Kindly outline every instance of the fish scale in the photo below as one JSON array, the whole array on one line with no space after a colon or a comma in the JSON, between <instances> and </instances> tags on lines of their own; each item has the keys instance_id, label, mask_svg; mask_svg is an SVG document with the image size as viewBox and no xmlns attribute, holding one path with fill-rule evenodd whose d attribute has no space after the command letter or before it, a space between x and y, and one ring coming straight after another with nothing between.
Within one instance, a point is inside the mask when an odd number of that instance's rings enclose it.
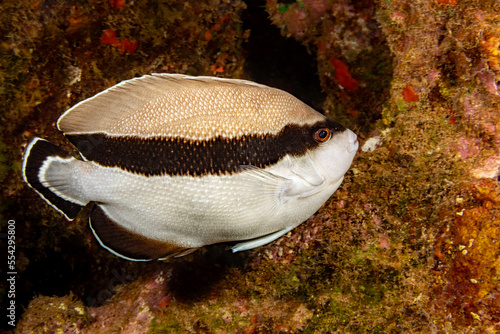
<instances>
[{"instance_id":1,"label":"fish scale","mask_svg":"<svg viewBox=\"0 0 500 334\"><path fill-rule=\"evenodd\" d=\"M152 74L122 82L70 108L58 119L57 126L79 151L83 160L76 159L43 139L34 138L27 147L22 167L24 180L45 200L68 219L74 219L83 206L91 205L90 226L101 245L118 256L131 260L151 260L183 255L206 245L223 242L237 242L232 251L248 250L270 242L302 223L318 209L340 185L358 149L357 137L352 131L320 114L286 92L245 80L187 76L178 74Z\"/></svg>"}]
</instances>

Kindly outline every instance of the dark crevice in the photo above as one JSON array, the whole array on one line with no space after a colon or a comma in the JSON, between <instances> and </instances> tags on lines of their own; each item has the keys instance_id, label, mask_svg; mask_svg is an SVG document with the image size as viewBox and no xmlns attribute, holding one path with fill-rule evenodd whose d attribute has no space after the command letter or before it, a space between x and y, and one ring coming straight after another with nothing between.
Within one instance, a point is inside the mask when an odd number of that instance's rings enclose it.
<instances>
[{"instance_id":1,"label":"dark crevice","mask_svg":"<svg viewBox=\"0 0 500 334\"><path fill-rule=\"evenodd\" d=\"M242 15L244 29L250 29L250 37L245 47L246 57L245 71L253 81L281 89L290 93L315 109L322 112L322 107L326 96L322 91L319 77L317 73L317 63L314 55L309 54L304 45L292 38L287 38L281 35L279 28L272 24L265 9L265 1L253 0L245 1L247 8Z\"/></svg>"}]
</instances>

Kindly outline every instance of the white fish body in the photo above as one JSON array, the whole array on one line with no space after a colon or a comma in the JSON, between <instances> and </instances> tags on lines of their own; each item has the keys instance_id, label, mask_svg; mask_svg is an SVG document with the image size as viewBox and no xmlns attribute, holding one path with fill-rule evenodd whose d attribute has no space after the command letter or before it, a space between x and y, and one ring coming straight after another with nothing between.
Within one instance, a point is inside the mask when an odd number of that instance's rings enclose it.
<instances>
[{"instance_id":1,"label":"white fish body","mask_svg":"<svg viewBox=\"0 0 500 334\"><path fill-rule=\"evenodd\" d=\"M103 246L126 259L143 260L162 258L219 242L242 241L232 249L236 251L253 248L272 241L300 224L315 212L340 185L358 148L356 136L353 132L326 118L283 91L242 80L163 74L158 74L125 81L76 105L61 116L57 125L79 150L84 160L74 159L43 139L35 138L27 148L23 165L24 178L44 199L69 219L73 219L81 208L90 202L95 203L90 219L91 228Z\"/></svg>"}]
</instances>

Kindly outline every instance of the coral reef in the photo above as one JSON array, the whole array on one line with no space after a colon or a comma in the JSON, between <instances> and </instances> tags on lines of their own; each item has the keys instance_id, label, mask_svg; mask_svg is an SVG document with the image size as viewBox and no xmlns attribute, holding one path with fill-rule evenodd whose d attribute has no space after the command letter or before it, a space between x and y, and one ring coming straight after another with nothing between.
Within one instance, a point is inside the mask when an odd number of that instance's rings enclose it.
<instances>
[{"instance_id":1,"label":"coral reef","mask_svg":"<svg viewBox=\"0 0 500 334\"><path fill-rule=\"evenodd\" d=\"M0 92L4 98L1 147L3 194L1 209L4 220L16 219L18 301L27 307L17 327L18 332L129 333L492 333L500 332L500 128L500 90L500 3L495 0L333 0L265 1L270 20L288 37L301 42L316 58L322 88L327 94L324 112L357 131L362 147L340 189L311 219L273 243L242 254L231 254L225 245L211 246L171 262L135 263L119 260L96 245L85 226L85 217L66 223L23 185L19 174L22 143L37 134L70 149L52 125L65 108L127 77L155 71L243 77L243 44L249 33L242 29L240 15L245 5L238 1L165 1L142 5L136 1L92 1L86 2L45 2L5 3L0 24L3 37L0 47Z\"/></svg>"}]
</instances>

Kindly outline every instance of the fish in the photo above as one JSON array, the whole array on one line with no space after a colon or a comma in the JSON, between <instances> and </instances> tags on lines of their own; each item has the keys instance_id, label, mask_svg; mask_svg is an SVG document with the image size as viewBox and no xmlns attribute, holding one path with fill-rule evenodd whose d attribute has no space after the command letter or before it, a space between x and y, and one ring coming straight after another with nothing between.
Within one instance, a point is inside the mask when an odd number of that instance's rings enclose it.
<instances>
[{"instance_id":1,"label":"fish","mask_svg":"<svg viewBox=\"0 0 500 334\"><path fill-rule=\"evenodd\" d=\"M57 127L75 147L79 155L74 156L40 137L32 138L25 151L22 166L23 180L51 206L69 220L75 219L83 207L90 205L89 225L99 243L115 255L133 261L163 260L175 256L182 256L207 245L234 242L233 252L248 250L267 244L292 230L313 215L339 187L351 165L359 145L356 134L352 131L308 106L287 92L247 80L162 73L146 75L121 82L75 105L63 113L57 121Z\"/></svg>"}]
</instances>

